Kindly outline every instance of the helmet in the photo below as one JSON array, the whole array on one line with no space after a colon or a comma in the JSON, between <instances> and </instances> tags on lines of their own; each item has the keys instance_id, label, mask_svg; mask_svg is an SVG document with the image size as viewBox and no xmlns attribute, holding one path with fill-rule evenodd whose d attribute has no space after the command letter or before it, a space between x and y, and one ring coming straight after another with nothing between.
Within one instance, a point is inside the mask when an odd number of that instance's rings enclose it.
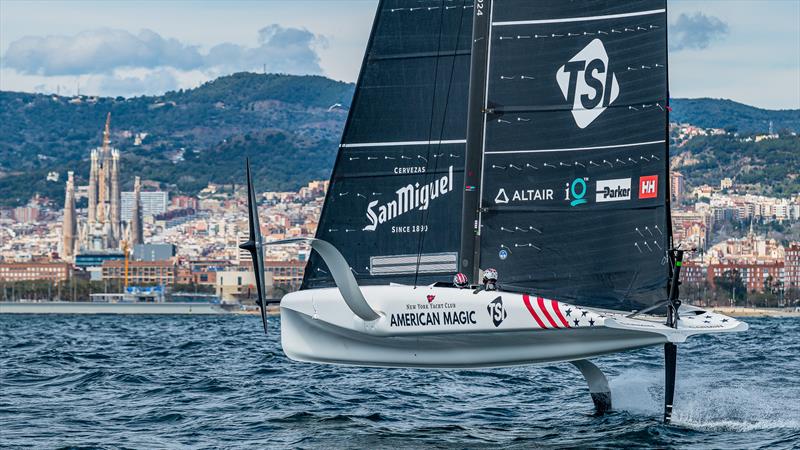
<instances>
[{"instance_id":1,"label":"helmet","mask_svg":"<svg viewBox=\"0 0 800 450\"><path fill-rule=\"evenodd\" d=\"M467 287L468 283L468 280L465 274L461 273L457 273L453 278L453 283L455 287L462 288Z\"/></svg>"},{"instance_id":2,"label":"helmet","mask_svg":"<svg viewBox=\"0 0 800 450\"><path fill-rule=\"evenodd\" d=\"M489 282L493 283L497 282L498 278L498 274L496 270L492 268L489 268L484 271L483 276L484 283Z\"/></svg>"}]
</instances>

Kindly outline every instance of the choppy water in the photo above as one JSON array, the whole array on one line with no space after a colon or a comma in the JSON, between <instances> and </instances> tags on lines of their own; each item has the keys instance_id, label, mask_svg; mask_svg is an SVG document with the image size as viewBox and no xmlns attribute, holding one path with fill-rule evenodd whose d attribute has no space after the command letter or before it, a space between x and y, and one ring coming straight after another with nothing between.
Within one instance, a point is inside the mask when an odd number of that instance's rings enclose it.
<instances>
[{"instance_id":1,"label":"choppy water","mask_svg":"<svg viewBox=\"0 0 800 450\"><path fill-rule=\"evenodd\" d=\"M28 446L46 448L71 446L149 448L176 447L303 447L307 448L482 447L614 447L789 448L800 443L800 319L751 319L749 333L694 338L679 348L679 371L674 425L666 426L660 423L663 374L660 347L600 358L596 362L610 376L615 412L595 418L588 393L580 374L568 364L479 370L360 369L289 362L280 349L278 333L264 337L258 317L54 316L0 316L0 447ZM270 318L272 330L277 331L278 319Z\"/></svg>"}]
</instances>

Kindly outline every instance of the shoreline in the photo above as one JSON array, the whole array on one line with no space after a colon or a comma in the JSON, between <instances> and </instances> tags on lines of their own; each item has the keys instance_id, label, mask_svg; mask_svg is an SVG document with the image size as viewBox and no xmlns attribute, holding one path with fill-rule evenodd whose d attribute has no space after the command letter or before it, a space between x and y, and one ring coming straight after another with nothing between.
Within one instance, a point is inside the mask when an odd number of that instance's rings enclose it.
<instances>
[{"instance_id":1,"label":"shoreline","mask_svg":"<svg viewBox=\"0 0 800 450\"><path fill-rule=\"evenodd\" d=\"M800 311L796 311L786 308L774 308L728 307L709 307L707 308L713 312L735 317L762 317L783 318L800 317Z\"/></svg>"}]
</instances>

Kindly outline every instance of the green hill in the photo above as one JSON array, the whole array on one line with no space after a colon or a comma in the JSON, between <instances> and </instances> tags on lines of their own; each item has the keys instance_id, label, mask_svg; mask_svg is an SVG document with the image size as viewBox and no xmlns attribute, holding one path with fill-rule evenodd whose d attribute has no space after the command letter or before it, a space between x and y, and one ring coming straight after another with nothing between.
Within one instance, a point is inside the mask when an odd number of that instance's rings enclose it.
<instances>
[{"instance_id":1,"label":"green hill","mask_svg":"<svg viewBox=\"0 0 800 450\"><path fill-rule=\"evenodd\" d=\"M315 76L239 73L214 80L194 89L171 92L158 96L77 99L52 95L0 92L0 206L24 204L36 192L62 203L66 171L74 170L78 185L87 183L90 149L100 145L105 115L112 112L112 144L121 150L122 164L121 179L123 189L130 189L134 175L162 183L162 188L175 192L195 193L210 183L242 182L244 156L251 155L259 189L270 190L296 189L311 180L327 178L331 170L354 87L350 84ZM777 132L786 128L800 132L800 110L784 111L763 110L725 100L703 99L673 99L672 120L723 129L765 132L771 119ZM695 146L708 145L709 168L722 146L746 158L750 151L761 152L756 144L728 145L709 139L693 141L690 151L700 154L706 151ZM51 170L61 174L58 182L46 181L47 175ZM702 171L689 170L692 179L703 180ZM766 145L796 145L796 141L781 140ZM135 145L135 135L147 133L141 145ZM346 106L342 108L329 108L338 103ZM791 162L786 168L797 173ZM793 189L788 184L779 190Z\"/></svg>"},{"instance_id":2,"label":"green hill","mask_svg":"<svg viewBox=\"0 0 800 450\"><path fill-rule=\"evenodd\" d=\"M195 193L209 182L227 183L242 181L244 155L254 156L253 168L261 189L295 189L310 180L328 177L346 117L346 108L328 108L335 103L349 105L354 85L316 76L265 75L249 73L239 73L211 81L195 89L167 93L161 96L127 98L83 98L78 102L71 98L39 94L0 92L0 205L24 204L36 191L62 203L65 173L73 169L79 185L87 182L90 149L101 144L102 130L106 114L112 112L112 145L121 150L123 190L130 188L134 175L163 183L163 187L174 191ZM51 170L61 174L59 182L47 182L46 177ZM148 133L141 145L133 145L136 133Z\"/></svg>"},{"instance_id":3,"label":"green hill","mask_svg":"<svg viewBox=\"0 0 800 450\"><path fill-rule=\"evenodd\" d=\"M690 187L705 184L717 186L723 178L730 177L740 188L747 184L751 193L777 197L789 197L800 192L800 136L783 136L778 139L768 139L757 142L751 142L729 135L723 136L701 136L693 138L680 147L672 147L671 154L679 157L672 160L672 166L683 174Z\"/></svg>"},{"instance_id":4,"label":"green hill","mask_svg":"<svg viewBox=\"0 0 800 450\"><path fill-rule=\"evenodd\" d=\"M743 134L768 133L771 121L775 132L800 132L800 109L790 110L766 110L724 99L700 98L696 99L672 99L670 103L672 110L670 121L681 123L688 123L705 128L722 128L728 131Z\"/></svg>"}]
</instances>

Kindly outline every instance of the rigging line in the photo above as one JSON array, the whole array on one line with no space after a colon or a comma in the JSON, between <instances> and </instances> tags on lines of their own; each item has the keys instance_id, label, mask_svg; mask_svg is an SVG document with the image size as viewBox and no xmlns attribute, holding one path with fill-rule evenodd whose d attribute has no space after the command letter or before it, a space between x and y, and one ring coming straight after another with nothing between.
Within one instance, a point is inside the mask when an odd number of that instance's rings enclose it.
<instances>
[{"instance_id":1,"label":"rigging line","mask_svg":"<svg viewBox=\"0 0 800 450\"><path fill-rule=\"evenodd\" d=\"M452 88L456 55L452 58L448 83L445 96L445 100L439 132L438 141L442 142L442 138L449 104L449 99ZM439 58L437 58L435 66L436 72L434 78L434 93L431 106L431 118L429 128L428 140L432 143L433 125L433 121L436 103L436 90L438 78L438 72ZM415 273L414 286L417 286L421 260L421 256L427 231L421 231L418 243L417 262L415 269ZM457 52L460 41L464 15L464 9L460 13L459 23L455 37L455 49ZM437 53L441 53L442 37L442 32L444 21L444 9L440 14L440 22L437 49ZM430 212L430 208L423 211L422 230L427 223ZM433 175L438 170L439 158L435 158L434 169L430 174ZM431 146L429 143L428 148L428 155L430 155ZM426 183L429 181L427 173L425 176ZM443 5L445 0L441 0Z\"/></svg>"}]
</instances>

